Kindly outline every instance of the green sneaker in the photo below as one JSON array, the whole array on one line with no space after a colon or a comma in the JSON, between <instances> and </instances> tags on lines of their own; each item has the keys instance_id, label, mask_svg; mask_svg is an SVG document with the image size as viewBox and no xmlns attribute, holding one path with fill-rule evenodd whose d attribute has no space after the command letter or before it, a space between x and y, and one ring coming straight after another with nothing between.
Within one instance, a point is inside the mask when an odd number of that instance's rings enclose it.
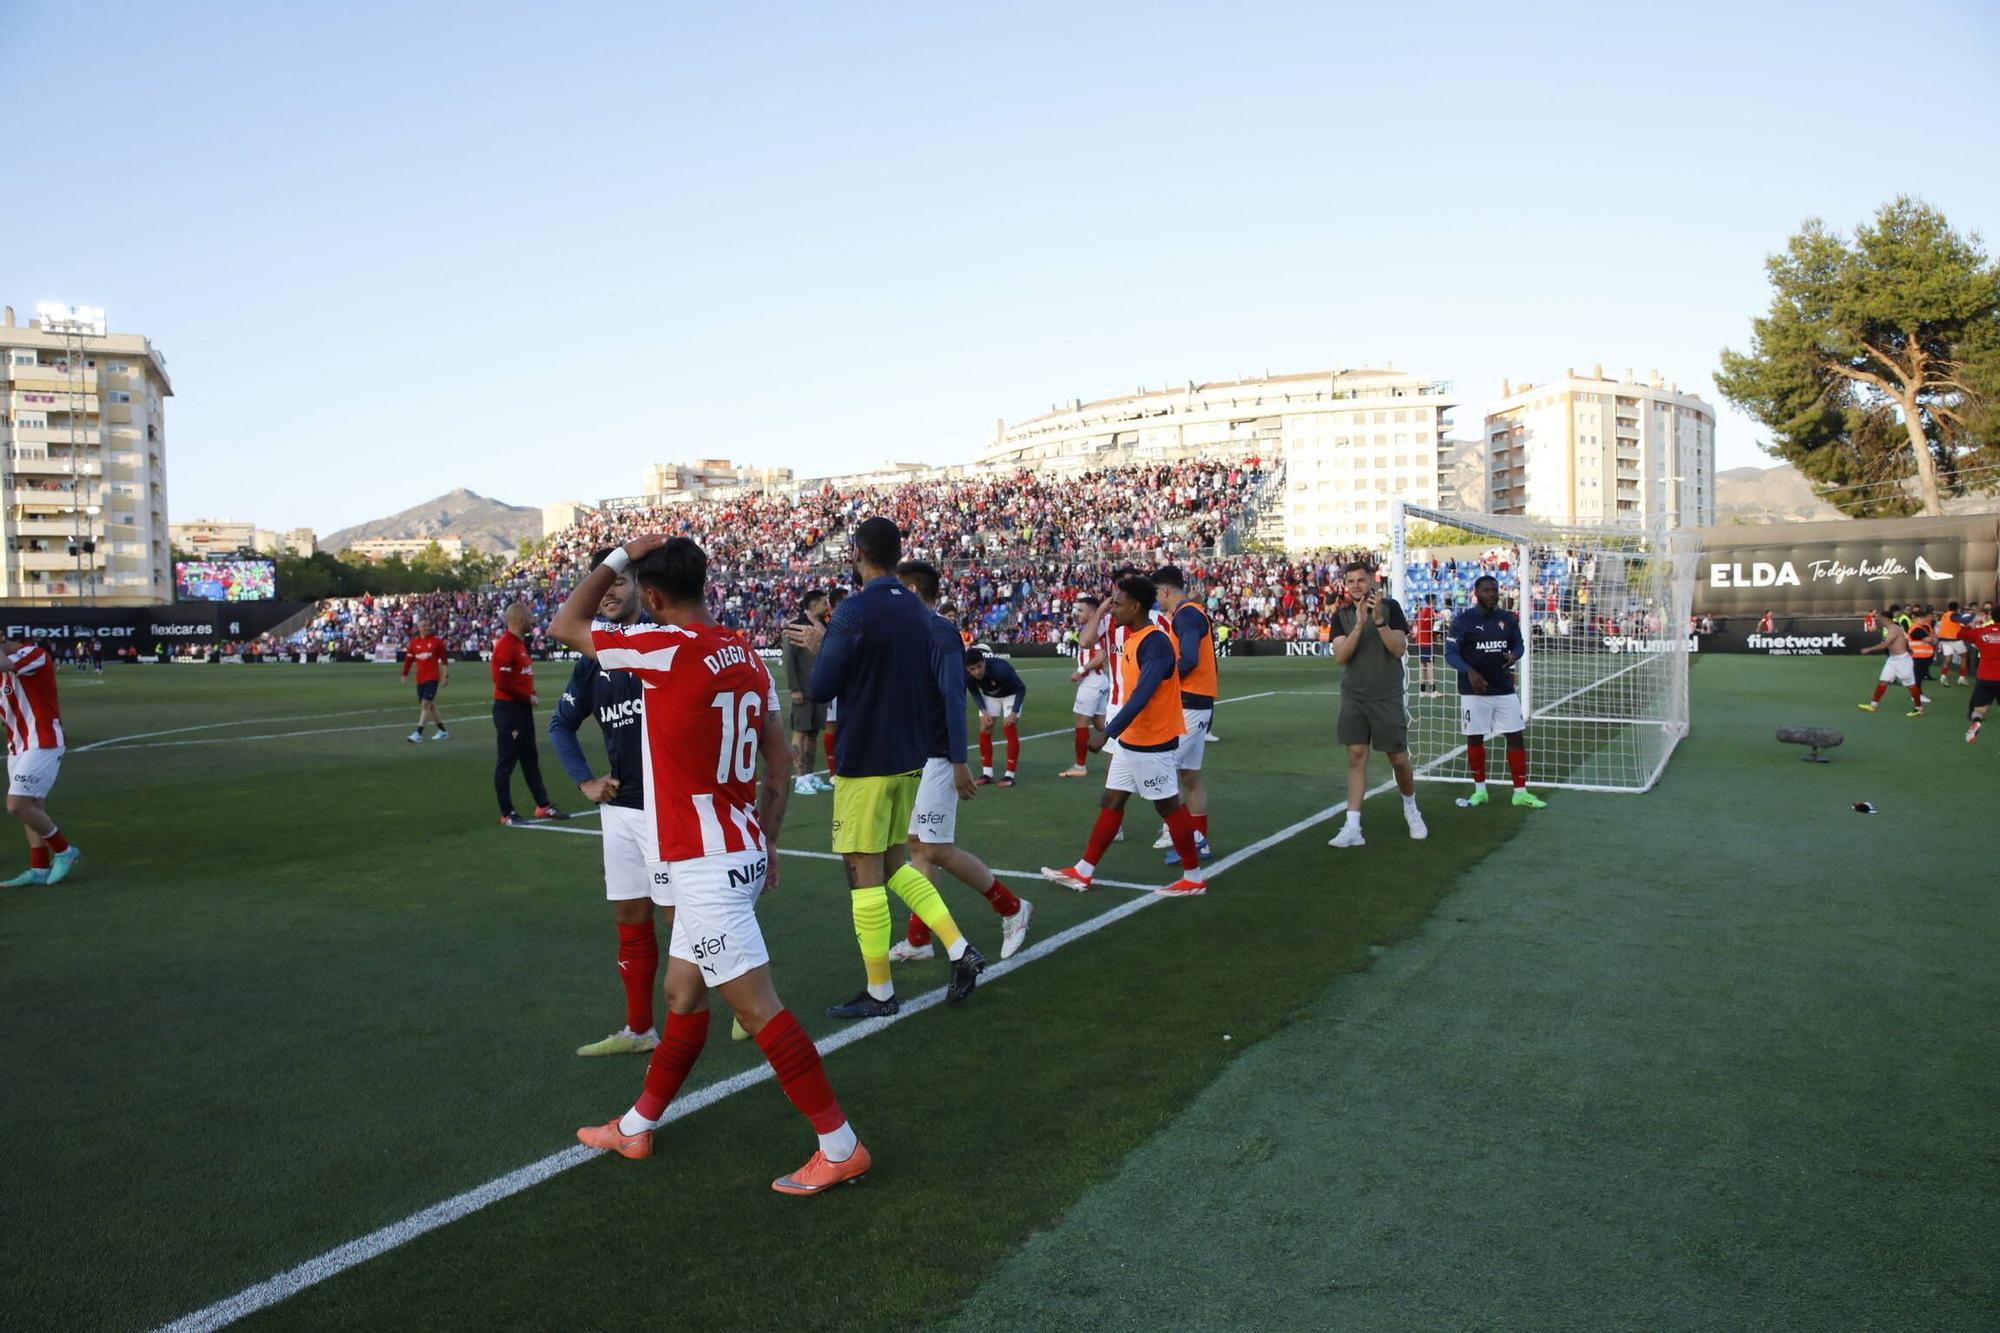
<instances>
[{"instance_id":1,"label":"green sneaker","mask_svg":"<svg viewBox=\"0 0 2000 1333\"><path fill-rule=\"evenodd\" d=\"M0 883L0 887L12 888L44 884L48 881L49 871L39 868L31 868L10 879Z\"/></svg>"},{"instance_id":2,"label":"green sneaker","mask_svg":"<svg viewBox=\"0 0 2000 1333\"><path fill-rule=\"evenodd\" d=\"M628 1026L602 1039L578 1048L576 1055L584 1057L590 1057L649 1052L659 1045L659 1039L655 1030L649 1030L644 1033L635 1033Z\"/></svg>"},{"instance_id":3,"label":"green sneaker","mask_svg":"<svg viewBox=\"0 0 2000 1333\"><path fill-rule=\"evenodd\" d=\"M1513 806L1538 809L1546 808L1546 802L1524 788L1518 788L1513 791L1511 802Z\"/></svg>"},{"instance_id":4,"label":"green sneaker","mask_svg":"<svg viewBox=\"0 0 2000 1333\"><path fill-rule=\"evenodd\" d=\"M1490 798L1488 790L1484 784L1479 784L1465 802L1466 806L1480 806L1488 803Z\"/></svg>"},{"instance_id":5,"label":"green sneaker","mask_svg":"<svg viewBox=\"0 0 2000 1333\"><path fill-rule=\"evenodd\" d=\"M69 875L76 862L80 859L80 850L72 846L64 851L53 855L52 864L47 873L45 882L50 885L58 884Z\"/></svg>"}]
</instances>

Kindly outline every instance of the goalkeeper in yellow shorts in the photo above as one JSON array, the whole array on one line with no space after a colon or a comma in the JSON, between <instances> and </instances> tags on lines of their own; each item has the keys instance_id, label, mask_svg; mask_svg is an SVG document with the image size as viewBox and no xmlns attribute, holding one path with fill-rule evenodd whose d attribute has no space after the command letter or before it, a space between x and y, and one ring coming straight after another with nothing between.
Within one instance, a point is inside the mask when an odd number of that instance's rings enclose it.
<instances>
[{"instance_id":1,"label":"goalkeeper in yellow shorts","mask_svg":"<svg viewBox=\"0 0 2000 1333\"><path fill-rule=\"evenodd\" d=\"M832 765L836 783L831 845L846 866L855 932L866 972L866 988L851 1001L828 1008L831 1017L855 1019L892 1015L900 1009L890 976L891 918L887 894L892 890L929 929L952 962L947 1001L956 1004L971 993L986 961L962 934L933 884L909 862L905 840L927 756L927 702L935 686L930 667L930 609L895 577L901 557L901 533L890 519L875 515L854 529L852 559L864 587L844 600L825 626L796 624L786 628L787 641L818 653L807 692L816 701L840 700L841 717Z\"/></svg>"}]
</instances>

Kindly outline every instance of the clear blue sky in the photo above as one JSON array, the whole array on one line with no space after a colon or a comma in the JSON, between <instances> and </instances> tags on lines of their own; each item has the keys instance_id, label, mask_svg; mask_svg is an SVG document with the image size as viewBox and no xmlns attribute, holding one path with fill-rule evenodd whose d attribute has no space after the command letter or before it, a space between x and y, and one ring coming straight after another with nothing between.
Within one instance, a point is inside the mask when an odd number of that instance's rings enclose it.
<instances>
[{"instance_id":1,"label":"clear blue sky","mask_svg":"<svg viewBox=\"0 0 2000 1333\"><path fill-rule=\"evenodd\" d=\"M1710 397L1718 348L1742 342L1765 297L1761 260L1810 214L1849 227L1897 192L1917 193L2000 242L1999 8L1982 3L1776 5L1398 6L945 5L71 4L0 0L0 85L12 95L0 301L94 304L165 351L179 392L168 412L171 512L333 530L462 485L519 504L633 493L645 461L717 455L818 473L896 459L963 460L1001 418L1165 382L1387 362L1458 383L1457 433L1473 434L1502 377L1544 379L1570 366L1651 369ZM1763 463L1750 422L1723 414L1719 464Z\"/></svg>"}]
</instances>

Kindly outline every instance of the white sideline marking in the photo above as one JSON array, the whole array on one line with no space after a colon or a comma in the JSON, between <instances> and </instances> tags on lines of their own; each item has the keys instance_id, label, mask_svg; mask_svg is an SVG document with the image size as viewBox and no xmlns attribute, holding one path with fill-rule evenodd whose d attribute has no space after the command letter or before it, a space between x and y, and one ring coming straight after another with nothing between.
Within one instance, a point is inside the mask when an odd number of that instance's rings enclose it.
<instances>
[{"instance_id":1,"label":"white sideline marking","mask_svg":"<svg viewBox=\"0 0 2000 1333\"><path fill-rule=\"evenodd\" d=\"M405 705L398 705L337 712L232 720L110 738L75 748L75 753L145 739L227 727L368 715L389 711L405 711Z\"/></svg>"},{"instance_id":2,"label":"white sideline marking","mask_svg":"<svg viewBox=\"0 0 2000 1333\"><path fill-rule=\"evenodd\" d=\"M402 722L342 727L298 730L251 735L184 739L171 741L150 741L143 744L116 744L111 741L99 742L79 748L79 752L104 748L119 750L207 745L219 745L273 739L376 730L399 729L410 724ZM469 714L443 720L449 724L453 724L476 720L490 714Z\"/></svg>"},{"instance_id":3,"label":"white sideline marking","mask_svg":"<svg viewBox=\"0 0 2000 1333\"><path fill-rule=\"evenodd\" d=\"M301 1291L603 1154L576 1144L326 1252L160 1328L156 1333L208 1333L269 1307ZM982 975L988 984L1069 944L1161 902L1162 897L1148 893L1022 949L1014 958L992 963ZM674 1099L662 1123L667 1125L773 1076L768 1062ZM944 1001L942 986L905 1002L893 1017L864 1020L815 1042L824 1057ZM1216 861L1208 870L1211 879L1250 858L1344 812L1344 799ZM1394 786L1390 779L1365 792L1370 798Z\"/></svg>"}]
</instances>

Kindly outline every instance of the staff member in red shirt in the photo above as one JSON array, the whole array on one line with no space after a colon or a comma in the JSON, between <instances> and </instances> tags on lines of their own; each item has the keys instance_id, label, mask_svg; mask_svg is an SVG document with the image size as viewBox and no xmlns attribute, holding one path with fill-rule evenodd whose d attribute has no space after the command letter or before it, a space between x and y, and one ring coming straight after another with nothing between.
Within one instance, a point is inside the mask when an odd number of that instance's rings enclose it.
<instances>
[{"instance_id":1,"label":"staff member in red shirt","mask_svg":"<svg viewBox=\"0 0 2000 1333\"><path fill-rule=\"evenodd\" d=\"M527 606L516 601L505 609L506 628L494 643L490 666L494 689L493 718L496 731L498 755L494 780L503 826L530 823L516 812L511 797L511 777L517 763L537 804L534 813L536 818L565 820L569 817L551 803L540 774L532 707L538 698L534 686L534 667L524 638L532 620Z\"/></svg>"},{"instance_id":2,"label":"staff member in red shirt","mask_svg":"<svg viewBox=\"0 0 2000 1333\"><path fill-rule=\"evenodd\" d=\"M424 726L431 723L437 727L435 740L449 739L449 733L442 720L435 701L439 688L448 682L448 650L443 640L429 633L426 621L420 616L413 621L413 636L404 651L401 677L407 682L414 668L420 709L419 722L407 739L411 744L424 741Z\"/></svg>"},{"instance_id":3,"label":"staff member in red shirt","mask_svg":"<svg viewBox=\"0 0 2000 1333\"><path fill-rule=\"evenodd\" d=\"M1961 630L1963 640L1978 651L1978 666L1968 714L1969 727L1964 738L1968 744L1975 743L1990 705L2000 700L2000 623L1989 610L1984 617L1984 624Z\"/></svg>"}]
</instances>

